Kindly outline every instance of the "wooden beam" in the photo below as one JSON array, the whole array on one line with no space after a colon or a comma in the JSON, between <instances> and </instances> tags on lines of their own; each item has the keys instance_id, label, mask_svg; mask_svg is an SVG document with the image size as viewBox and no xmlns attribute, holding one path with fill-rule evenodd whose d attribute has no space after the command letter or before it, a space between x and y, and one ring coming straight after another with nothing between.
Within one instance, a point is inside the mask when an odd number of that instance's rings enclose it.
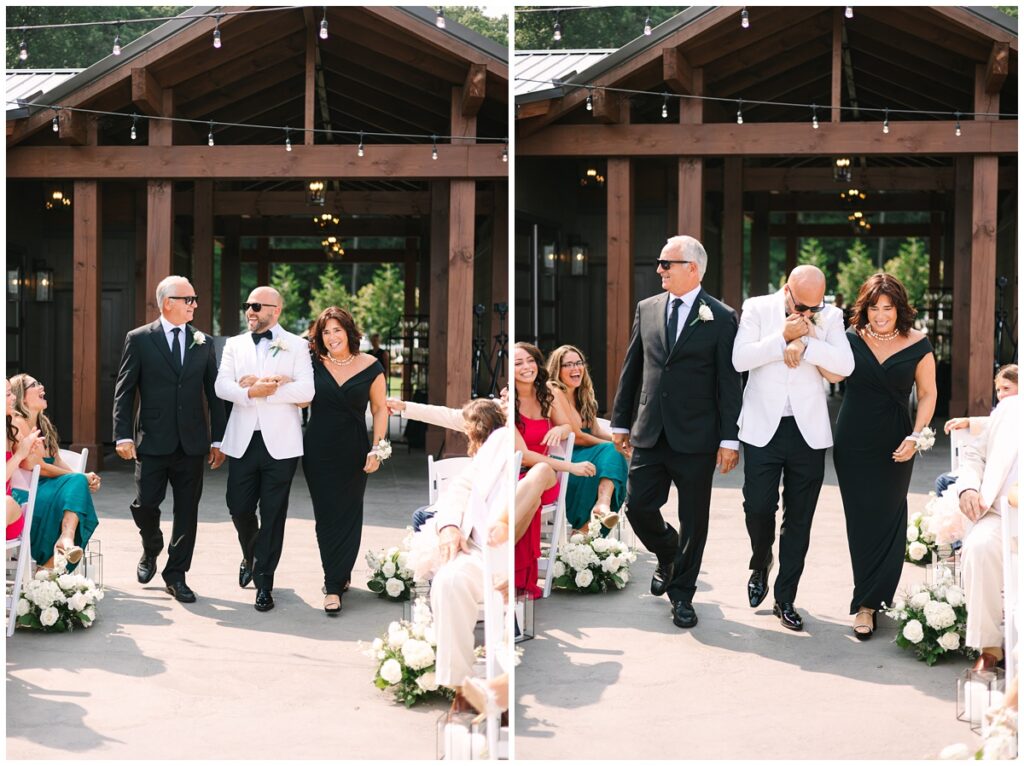
<instances>
[{"instance_id":1,"label":"wooden beam","mask_svg":"<svg viewBox=\"0 0 1024 766\"><path fill-rule=\"evenodd\" d=\"M403 301L403 316L411 316L417 314L416 303L417 271L419 256L417 240L407 237L406 244L406 251L403 269L404 290ZM401 399L408 401L413 399L412 377L412 365L403 363L402 370ZM388 383L390 383L390 371L388 371Z\"/></svg>"},{"instance_id":2,"label":"wooden beam","mask_svg":"<svg viewBox=\"0 0 1024 766\"><path fill-rule=\"evenodd\" d=\"M973 171L974 158L964 157L956 159L956 184L954 226L954 263L952 316L951 381L950 417L969 415L970 348L971 316L973 308L971 304L972 263Z\"/></svg>"},{"instance_id":3,"label":"wooden beam","mask_svg":"<svg viewBox=\"0 0 1024 766\"><path fill-rule=\"evenodd\" d=\"M86 447L90 451L88 470L97 471L102 469L102 450L100 440L100 413L96 403L100 400L102 257L102 213L100 187L95 180L81 180L74 183L74 205L72 351L71 367L73 440L72 449L79 451Z\"/></svg>"},{"instance_id":4,"label":"wooden beam","mask_svg":"<svg viewBox=\"0 0 1024 766\"><path fill-rule=\"evenodd\" d=\"M633 163L629 158L609 157L607 164L607 266L606 331L606 401L610 402L614 399L630 336L634 305L633 284L634 258L634 174Z\"/></svg>"},{"instance_id":5,"label":"wooden beam","mask_svg":"<svg viewBox=\"0 0 1024 766\"><path fill-rule=\"evenodd\" d=\"M159 282L173 273L173 211L172 207L173 193L173 184L170 180L160 179L149 179L147 183L147 230L146 253L146 276L147 318L155 320L160 313L160 308L156 303L155 292Z\"/></svg>"},{"instance_id":6,"label":"wooden beam","mask_svg":"<svg viewBox=\"0 0 1024 766\"><path fill-rule=\"evenodd\" d=\"M842 42L844 21L843 8L836 6L833 10L831 81L831 123L840 123L841 117L843 66L843 47Z\"/></svg>"},{"instance_id":7,"label":"wooden beam","mask_svg":"<svg viewBox=\"0 0 1024 766\"><path fill-rule=\"evenodd\" d=\"M81 146L89 144L88 135L88 122L92 117L83 113L71 112L62 110L57 113L59 130L57 136L59 141L63 144L71 146Z\"/></svg>"},{"instance_id":8,"label":"wooden beam","mask_svg":"<svg viewBox=\"0 0 1024 766\"><path fill-rule=\"evenodd\" d=\"M430 252L430 277L429 316L439 318L448 316L448 286L450 218L449 208L451 203L450 182L438 181L430 184L431 204ZM435 404L445 404L447 397L447 371L448 329L446 321L430 321L429 328L428 400ZM428 454L438 454L445 440L444 429L430 425L427 435L426 449Z\"/></svg>"},{"instance_id":9,"label":"wooden beam","mask_svg":"<svg viewBox=\"0 0 1024 766\"><path fill-rule=\"evenodd\" d=\"M143 114L153 116L163 114L163 89L153 74L151 69L146 67L132 67L130 71L132 100L135 107Z\"/></svg>"},{"instance_id":10,"label":"wooden beam","mask_svg":"<svg viewBox=\"0 0 1024 766\"><path fill-rule=\"evenodd\" d=\"M677 94L695 94L693 69L681 51L677 48L663 48L662 53L662 70L663 78L670 91Z\"/></svg>"},{"instance_id":11,"label":"wooden beam","mask_svg":"<svg viewBox=\"0 0 1024 766\"><path fill-rule=\"evenodd\" d=\"M358 158L355 145L295 146L293 152L287 154L279 146L184 146L164 147L108 146L67 148L18 146L7 152L7 178L89 178L121 180L159 176L171 179L205 178L222 180L273 177L279 180L313 178L322 175L325 168L331 168L333 176L353 180L472 178L507 178L509 165L501 161L501 146L494 142L474 145L439 144L439 160L432 160L428 144L374 145L364 158ZM972 132L966 129L964 139Z\"/></svg>"},{"instance_id":12,"label":"wooden beam","mask_svg":"<svg viewBox=\"0 0 1024 766\"><path fill-rule=\"evenodd\" d=\"M620 125L571 124L550 126L543 131L518 140L516 156L631 156L635 157L684 155L707 156L814 156L844 154L872 156L915 155L1016 154L1018 125L1016 120L989 122L962 120L962 136L954 136L954 121L900 122L890 135L883 135L880 129L867 130L864 123L822 124L819 130L812 130L808 123L772 123L769 130L764 124L748 123L741 125L731 123L684 126L669 124ZM599 96L595 92L595 115Z\"/></svg>"},{"instance_id":13,"label":"wooden beam","mask_svg":"<svg viewBox=\"0 0 1024 766\"><path fill-rule=\"evenodd\" d=\"M462 88L461 112L463 117L476 117L485 99L486 93L487 67L482 64L472 64L469 69L465 82Z\"/></svg>"},{"instance_id":14,"label":"wooden beam","mask_svg":"<svg viewBox=\"0 0 1024 766\"><path fill-rule=\"evenodd\" d=\"M221 291L220 334L230 336L239 333L241 296L240 292L240 248L239 219L231 216L225 222L226 234L221 256Z\"/></svg>"},{"instance_id":15,"label":"wooden beam","mask_svg":"<svg viewBox=\"0 0 1024 766\"><path fill-rule=\"evenodd\" d=\"M147 323L146 274L147 216L147 191L144 184L137 184L134 190L134 198L135 206L134 215L135 227L133 263L134 269L134 293L133 326L137 327Z\"/></svg>"},{"instance_id":16,"label":"wooden beam","mask_svg":"<svg viewBox=\"0 0 1024 766\"><path fill-rule=\"evenodd\" d=\"M303 8L306 27L305 56L304 83L304 117L303 122L305 129L303 137L303 144L312 146L315 142L315 110L317 97L316 86L317 28L311 8Z\"/></svg>"},{"instance_id":17,"label":"wooden beam","mask_svg":"<svg viewBox=\"0 0 1024 766\"><path fill-rule=\"evenodd\" d=\"M874 211L928 211L942 206L943 194L922 192L914 193L887 192L869 194L866 199L858 202L857 209L867 212ZM781 193L769 194L769 207L774 212L848 211L851 204L840 198L838 192L830 189L831 193ZM753 210L753 198L766 192L750 193L745 195L744 210Z\"/></svg>"},{"instance_id":18,"label":"wooden beam","mask_svg":"<svg viewBox=\"0 0 1024 766\"><path fill-rule=\"evenodd\" d=\"M985 75L985 93L990 94L996 94L1001 90L1009 73L1009 44L1005 42L994 42L987 64Z\"/></svg>"},{"instance_id":19,"label":"wooden beam","mask_svg":"<svg viewBox=\"0 0 1024 766\"><path fill-rule=\"evenodd\" d=\"M927 8L931 13L944 17L965 30L969 31L972 38L979 34L984 37L1009 44L1015 52L1018 48L1017 34L985 20L965 8L953 7L941 7L937 6Z\"/></svg>"},{"instance_id":20,"label":"wooden beam","mask_svg":"<svg viewBox=\"0 0 1024 766\"><path fill-rule=\"evenodd\" d=\"M342 238L360 237L399 237L416 236L420 230L419 219L408 217L354 218L350 216L342 216L341 221L337 226L332 226L329 231L313 223L312 216L320 212L319 208L309 208L310 217L302 219L275 217L264 220L259 218L242 220L240 234L245 237L269 238L291 236L317 237L329 233Z\"/></svg>"},{"instance_id":21,"label":"wooden beam","mask_svg":"<svg viewBox=\"0 0 1024 766\"><path fill-rule=\"evenodd\" d=\"M628 123L628 120L623 120L623 111L629 108L629 99L622 98L619 93L602 90L596 90L593 95L593 106L592 117L594 122L602 124L611 124L623 122Z\"/></svg>"},{"instance_id":22,"label":"wooden beam","mask_svg":"<svg viewBox=\"0 0 1024 766\"><path fill-rule=\"evenodd\" d=\"M557 101L556 99L546 99L542 100L523 103L517 103L515 109L515 116L516 120L525 120L536 117L545 115L552 109L553 103ZM8 136L12 131L12 125L10 121L8 123Z\"/></svg>"},{"instance_id":23,"label":"wooden beam","mask_svg":"<svg viewBox=\"0 0 1024 766\"><path fill-rule=\"evenodd\" d=\"M264 246L260 246L255 250L240 250L240 259L242 263L270 264L285 263L326 263L330 261L321 248L304 249L272 250ZM338 259L342 262L353 263L396 264L404 262L407 252L403 249L346 249L345 254Z\"/></svg>"},{"instance_id":24,"label":"wooden beam","mask_svg":"<svg viewBox=\"0 0 1024 766\"><path fill-rule=\"evenodd\" d=\"M723 203L721 278L722 292L721 299L728 305L739 311L742 304L743 266L743 213L742 206L743 184L743 174L742 159L734 157L726 157L723 184L724 197Z\"/></svg>"},{"instance_id":25,"label":"wooden beam","mask_svg":"<svg viewBox=\"0 0 1024 766\"><path fill-rule=\"evenodd\" d=\"M856 188L868 191L951 191L955 185L952 168L874 167L856 169L854 175ZM836 192L837 186L830 168L795 167L791 168L745 168L743 172L743 187L745 191L759 191L800 192L823 191ZM721 189L720 174L709 174L708 188Z\"/></svg>"},{"instance_id":26,"label":"wooden beam","mask_svg":"<svg viewBox=\"0 0 1024 766\"><path fill-rule=\"evenodd\" d=\"M680 99L680 114L679 121L681 125L689 125L700 124L705 121L705 101L699 98ZM691 95L700 96L705 96L705 76L703 68L693 68L690 74Z\"/></svg>"},{"instance_id":27,"label":"wooden beam","mask_svg":"<svg viewBox=\"0 0 1024 766\"><path fill-rule=\"evenodd\" d=\"M131 147L144 152L172 147L174 143L174 130L177 124L167 120L148 120L148 147ZM175 97L172 89L168 88L159 92L162 99L161 110L162 115L173 115L175 111Z\"/></svg>"},{"instance_id":28,"label":"wooden beam","mask_svg":"<svg viewBox=\"0 0 1024 766\"><path fill-rule=\"evenodd\" d=\"M196 294L199 299L194 315L194 325L205 332L212 334L214 237L213 232L213 183L208 180L197 180L195 185L193 217L192 282Z\"/></svg>"},{"instance_id":29,"label":"wooden beam","mask_svg":"<svg viewBox=\"0 0 1024 766\"><path fill-rule=\"evenodd\" d=\"M917 224L902 223L892 224L873 224L870 231L861 233L855 233L851 226L842 223L832 224L811 224L806 223L797 225L796 234L800 238L815 237L829 237L838 238L863 237L867 238L890 237L928 237L932 231L929 223ZM786 224L770 224L768 231L770 237L786 237L790 233Z\"/></svg>"},{"instance_id":30,"label":"wooden beam","mask_svg":"<svg viewBox=\"0 0 1024 766\"><path fill-rule=\"evenodd\" d=\"M678 158L677 228L672 234L688 234L703 242L704 195L704 160L700 157L687 156ZM704 101L700 99L681 99L680 104L680 125L696 125L704 122ZM701 67L689 70L689 78L690 94L700 96L704 96L704 71Z\"/></svg>"}]
</instances>

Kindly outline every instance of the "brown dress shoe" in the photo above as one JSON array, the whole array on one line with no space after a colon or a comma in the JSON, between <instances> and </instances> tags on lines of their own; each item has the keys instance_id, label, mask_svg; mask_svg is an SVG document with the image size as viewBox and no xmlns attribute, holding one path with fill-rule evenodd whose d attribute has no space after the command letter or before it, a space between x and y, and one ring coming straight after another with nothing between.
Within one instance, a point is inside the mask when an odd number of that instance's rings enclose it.
<instances>
[{"instance_id":1,"label":"brown dress shoe","mask_svg":"<svg viewBox=\"0 0 1024 766\"><path fill-rule=\"evenodd\" d=\"M982 652L976 661L972 669L972 670L977 671L990 670L1003 665L1003 660L996 657L992 654L987 652Z\"/></svg>"}]
</instances>

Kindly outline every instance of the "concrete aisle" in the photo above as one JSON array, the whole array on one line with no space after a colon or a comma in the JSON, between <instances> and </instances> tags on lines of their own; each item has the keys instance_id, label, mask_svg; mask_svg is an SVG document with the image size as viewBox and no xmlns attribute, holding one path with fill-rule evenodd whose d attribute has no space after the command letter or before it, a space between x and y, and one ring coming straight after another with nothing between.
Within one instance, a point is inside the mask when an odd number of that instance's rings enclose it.
<instances>
[{"instance_id":1,"label":"concrete aisle","mask_svg":"<svg viewBox=\"0 0 1024 766\"><path fill-rule=\"evenodd\" d=\"M124 759L211 758L434 759L436 719L447 705L429 702L408 710L372 685L374 662L360 653L356 643L371 640L402 614L402 605L382 600L366 589L365 550L399 544L412 509L426 502L426 462L421 451L409 455L398 445L393 458L369 480L361 553L341 617L329 618L322 612L322 575L308 490L300 468L294 480L282 560L276 575L275 610L261 615L253 609L254 590L237 588L238 542L223 501L228 470L207 471L194 562L187 580L199 597L194 605L179 604L163 590L160 575L144 587L134 577L141 544L127 508L133 496L131 471L120 460L109 458L97 504L101 522L96 534L104 550L106 595L94 627L62 636L18 631L7 643L7 758L62 759L69 757ZM164 536L170 538L170 502L165 503Z\"/></svg>"},{"instance_id":2,"label":"concrete aisle","mask_svg":"<svg viewBox=\"0 0 1024 766\"><path fill-rule=\"evenodd\" d=\"M695 605L700 624L688 631L672 625L667 598L650 596L648 586L656 560L642 549L627 589L615 593L583 596L560 592L536 605L536 639L524 643L525 654L517 672L516 753L520 759L630 759L827 759L932 758L952 742L977 743L967 724L955 720L955 676L970 664L964 658L946 659L931 668L894 644L895 624L886 619L872 640L863 643L852 637L848 612L852 581L843 510L829 452L827 473L812 530L811 545L796 604L804 617L806 633L790 633L771 614L771 596L755 611L745 601L750 550L742 512L742 466L730 475L716 478L709 535ZM949 467L948 443L916 460L910 512L923 508L934 476ZM901 587L925 578L924 569L906 564ZM663 512L675 514L675 490Z\"/></svg>"}]
</instances>

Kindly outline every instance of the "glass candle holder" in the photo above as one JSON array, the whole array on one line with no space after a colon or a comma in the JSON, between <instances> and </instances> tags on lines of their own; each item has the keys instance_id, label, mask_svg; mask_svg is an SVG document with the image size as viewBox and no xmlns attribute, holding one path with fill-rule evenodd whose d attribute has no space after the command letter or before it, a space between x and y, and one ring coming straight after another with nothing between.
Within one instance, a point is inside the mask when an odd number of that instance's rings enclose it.
<instances>
[{"instance_id":1,"label":"glass candle holder","mask_svg":"<svg viewBox=\"0 0 1024 766\"><path fill-rule=\"evenodd\" d=\"M514 638L514 642L519 643L535 637L534 613L534 599L524 590L516 590L516 596Z\"/></svg>"},{"instance_id":2,"label":"glass candle holder","mask_svg":"<svg viewBox=\"0 0 1024 766\"><path fill-rule=\"evenodd\" d=\"M967 669L957 678L957 720L969 722L972 730L978 734L981 730L984 713L992 707L1002 704L1005 693L1005 679L1003 669L994 668L989 670L979 670Z\"/></svg>"}]
</instances>

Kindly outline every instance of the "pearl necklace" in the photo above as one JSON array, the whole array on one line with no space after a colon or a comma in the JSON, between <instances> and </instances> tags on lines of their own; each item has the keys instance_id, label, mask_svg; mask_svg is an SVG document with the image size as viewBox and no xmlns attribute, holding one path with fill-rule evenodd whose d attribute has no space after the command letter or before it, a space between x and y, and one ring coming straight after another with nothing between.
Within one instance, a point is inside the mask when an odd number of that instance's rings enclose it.
<instances>
[{"instance_id":1,"label":"pearl necklace","mask_svg":"<svg viewBox=\"0 0 1024 766\"><path fill-rule=\"evenodd\" d=\"M865 327L866 333L876 340L883 341L891 341L900 335L898 329L888 334L881 334L874 331L868 323Z\"/></svg>"},{"instance_id":2,"label":"pearl necklace","mask_svg":"<svg viewBox=\"0 0 1024 766\"><path fill-rule=\"evenodd\" d=\"M328 353L320 358L337 366L346 366L352 363L356 356L355 354L350 354L346 360L337 360Z\"/></svg>"}]
</instances>

